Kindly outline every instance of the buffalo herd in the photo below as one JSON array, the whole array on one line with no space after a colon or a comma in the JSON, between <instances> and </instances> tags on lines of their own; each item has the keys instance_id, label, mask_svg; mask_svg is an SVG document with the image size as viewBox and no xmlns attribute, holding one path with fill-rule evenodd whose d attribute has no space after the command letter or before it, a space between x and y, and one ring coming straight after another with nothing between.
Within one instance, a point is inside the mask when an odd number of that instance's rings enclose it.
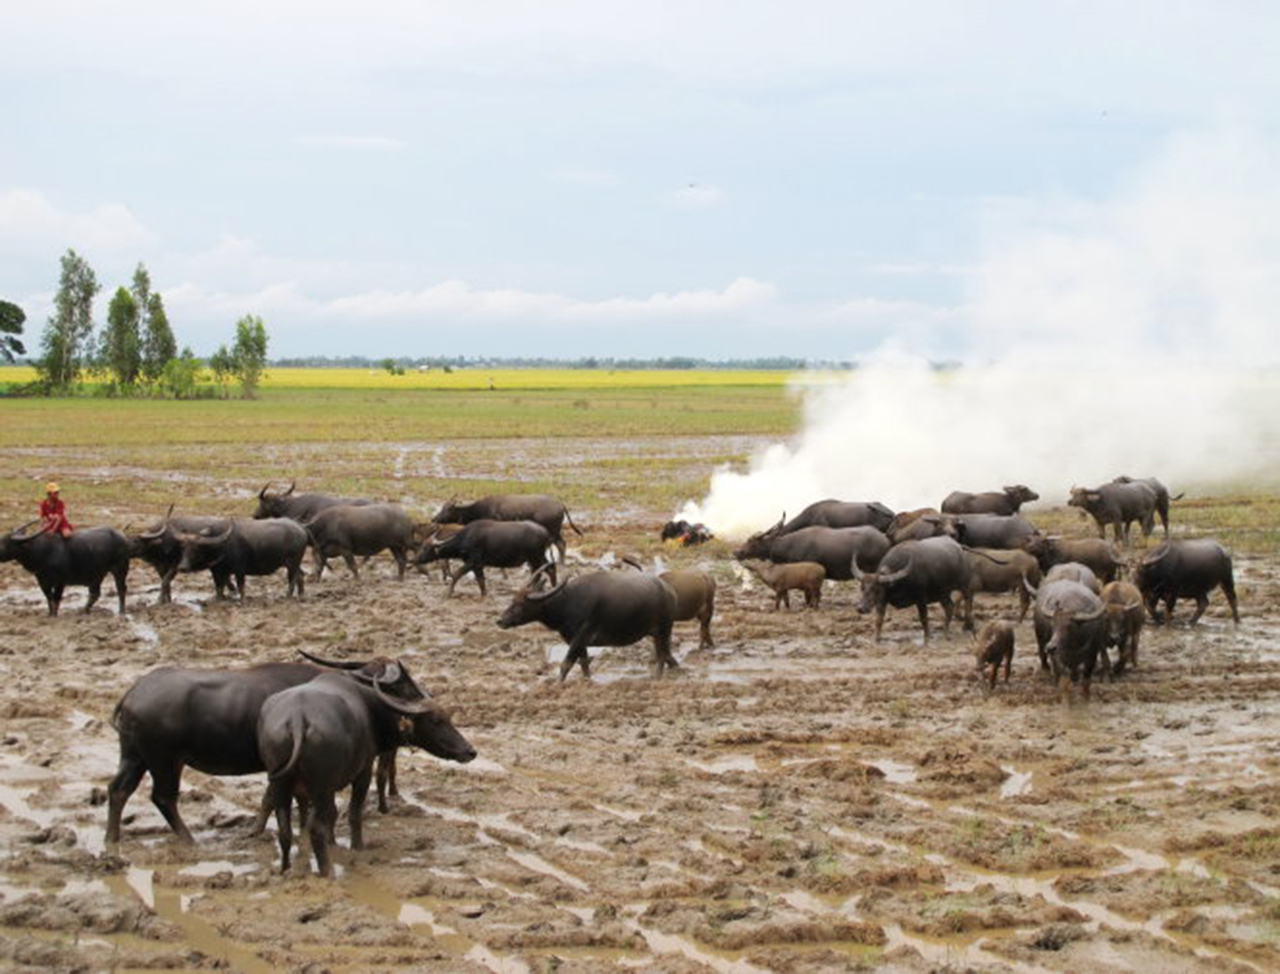
<instances>
[{"instance_id":1,"label":"buffalo herd","mask_svg":"<svg viewBox=\"0 0 1280 974\"><path fill-rule=\"evenodd\" d=\"M1170 625L1177 600L1195 600L1194 626L1219 586L1239 622L1230 553L1214 540L1169 538L1169 492L1158 480L1121 477L1095 488L1072 488L1068 503L1093 519L1099 537L1070 539L1043 535L1020 509L1040 496L1022 484L984 493L952 492L935 508L896 512L878 502L819 501L749 537L733 555L772 592L776 611L798 590L809 608L819 610L823 582L856 581L862 590L856 611L873 614L875 639L879 641L889 608L915 608L927 643L930 606L940 605L946 629L955 615L972 631L975 597L995 592L1017 595L1020 621L1031 611L1039 659L1067 694L1078 681L1086 698L1095 669L1112 678L1137 665L1139 636L1145 621ZM208 571L220 600L230 591L243 601L248 577L286 572L288 596L305 596L304 556L311 550L316 578L335 557L357 578L361 560L389 551L402 581L410 562L423 574L433 562L444 565L449 597L468 573L486 591L485 569L528 568L530 575L495 623L504 629L540 622L568 644L558 674L563 681L575 665L590 677L589 646L623 646L651 638L653 677L679 666L670 646L675 622L698 620L701 648L711 647L716 584L709 572L691 569L652 574L636 563L557 579L565 557L564 523L581 535L562 501L546 495L496 495L465 503L452 499L428 522L417 522L399 505L296 491L296 482L283 491L261 490L250 518L173 514L134 533L101 526L76 531L68 538L20 528L0 538L0 561L15 560L35 577L54 616L68 585L87 586L91 608L109 574L124 613L130 562L144 560L160 577L160 602L168 603L178 574ZM375 774L380 809L394 786L394 755L399 746L417 746L450 761L467 762L477 754L441 707L413 681L403 661L379 657L361 662L308 659L221 671L165 667L146 673L122 697L111 719L120 739L120 766L108 789L107 841L119 842L123 807L146 773L152 778L151 799L176 836L191 840L176 803L184 765L215 776L267 772L268 782L256 829L275 813L283 867L289 868L292 806L299 805L319 871L328 875L337 791L351 788L349 815L353 849L361 845L363 804ZM1015 640L1011 619L989 620L974 637L978 671L994 690L1001 667L1008 682ZM1159 515L1165 540L1131 559L1123 555L1133 523L1149 536Z\"/></svg>"}]
</instances>

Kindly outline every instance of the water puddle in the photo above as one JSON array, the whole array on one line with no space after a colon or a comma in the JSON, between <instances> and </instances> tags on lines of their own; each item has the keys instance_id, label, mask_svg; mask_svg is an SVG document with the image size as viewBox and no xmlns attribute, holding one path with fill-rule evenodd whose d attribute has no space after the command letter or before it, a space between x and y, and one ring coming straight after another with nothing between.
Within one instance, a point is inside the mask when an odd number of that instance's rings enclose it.
<instances>
[{"instance_id":1,"label":"water puddle","mask_svg":"<svg viewBox=\"0 0 1280 974\"><path fill-rule=\"evenodd\" d=\"M130 867L123 875L107 877L104 881L110 891L125 898L136 897L158 915L179 927L183 932L185 941L189 946L223 962L232 969L250 974L273 974L274 966L261 958L250 948L224 936L211 924L189 913L190 898L156 885L153 871Z\"/></svg>"},{"instance_id":2,"label":"water puddle","mask_svg":"<svg viewBox=\"0 0 1280 974\"><path fill-rule=\"evenodd\" d=\"M161 639L159 633L148 623L131 617L129 621L130 628L139 641L150 647L156 647L160 645Z\"/></svg>"},{"instance_id":3,"label":"water puddle","mask_svg":"<svg viewBox=\"0 0 1280 974\"><path fill-rule=\"evenodd\" d=\"M640 821L643 817L644 813L618 807L595 804L592 807L604 813L627 822L635 823Z\"/></svg>"},{"instance_id":4,"label":"water puddle","mask_svg":"<svg viewBox=\"0 0 1280 974\"><path fill-rule=\"evenodd\" d=\"M203 878L211 877L223 873L229 873L235 876L245 875L257 871L259 867L257 863L234 863L228 860L221 860L217 861L203 861L179 870L179 875Z\"/></svg>"},{"instance_id":5,"label":"water puddle","mask_svg":"<svg viewBox=\"0 0 1280 974\"><path fill-rule=\"evenodd\" d=\"M506 848L506 853L508 857L527 869L550 876L569 886L583 892L589 891L589 885L582 880L558 868L536 854L525 851Z\"/></svg>"},{"instance_id":6,"label":"water puddle","mask_svg":"<svg viewBox=\"0 0 1280 974\"><path fill-rule=\"evenodd\" d=\"M732 772L758 772L762 770L754 756L749 754L730 754L705 762L687 759L685 763L689 766L710 774L722 774Z\"/></svg>"},{"instance_id":7,"label":"water puddle","mask_svg":"<svg viewBox=\"0 0 1280 974\"><path fill-rule=\"evenodd\" d=\"M683 937L664 933L644 926L635 919L630 919L627 926L642 936L651 952L658 955L677 955L710 968L720 974L767 974L766 970L749 963L736 952L718 951L697 944Z\"/></svg>"},{"instance_id":8,"label":"water puddle","mask_svg":"<svg viewBox=\"0 0 1280 974\"><path fill-rule=\"evenodd\" d=\"M889 759L877 759L865 761L868 765L881 771L886 781L892 784L913 784L919 779L916 769L912 766Z\"/></svg>"},{"instance_id":9,"label":"water puddle","mask_svg":"<svg viewBox=\"0 0 1280 974\"><path fill-rule=\"evenodd\" d=\"M1006 776L1000 787L1000 799L1007 799L1031 793L1033 772L1029 771L1023 772L1012 766L1001 765L1001 770L1005 772Z\"/></svg>"}]
</instances>

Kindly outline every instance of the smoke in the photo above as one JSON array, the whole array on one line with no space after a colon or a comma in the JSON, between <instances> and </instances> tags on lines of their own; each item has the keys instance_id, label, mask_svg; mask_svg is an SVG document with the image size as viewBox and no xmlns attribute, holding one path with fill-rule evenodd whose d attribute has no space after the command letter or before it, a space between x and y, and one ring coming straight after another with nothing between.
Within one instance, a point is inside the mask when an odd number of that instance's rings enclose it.
<instances>
[{"instance_id":1,"label":"smoke","mask_svg":"<svg viewBox=\"0 0 1280 974\"><path fill-rule=\"evenodd\" d=\"M1280 157L1245 133L1217 131L1179 137L1107 202L990 200L985 207L987 256L967 277L967 301L954 313L964 345L948 347L942 332L914 343L915 356L890 343L838 384L801 386L803 427L792 442L775 444L750 459L748 470L718 469L704 501L686 503L679 516L702 521L723 537L741 537L824 497L882 501L897 509L938 505L950 490L990 490L1021 482L1041 493L1042 503L1062 504L1072 484L1094 485L1120 474L1161 477L1173 491L1206 492L1276 474L1280 382L1270 370L1280 358L1275 309L1280 309ZM958 369L936 370L925 357L963 359Z\"/></svg>"}]
</instances>

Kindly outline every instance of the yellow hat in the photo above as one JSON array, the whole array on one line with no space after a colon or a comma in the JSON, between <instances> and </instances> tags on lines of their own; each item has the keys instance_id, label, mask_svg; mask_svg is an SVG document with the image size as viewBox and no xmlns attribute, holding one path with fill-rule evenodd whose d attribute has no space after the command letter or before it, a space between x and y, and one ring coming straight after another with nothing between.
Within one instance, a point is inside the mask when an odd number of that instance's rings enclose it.
<instances>
[{"instance_id":1,"label":"yellow hat","mask_svg":"<svg viewBox=\"0 0 1280 974\"><path fill-rule=\"evenodd\" d=\"M46 493L58 493L60 489L58 483L50 481L46 486Z\"/></svg>"}]
</instances>

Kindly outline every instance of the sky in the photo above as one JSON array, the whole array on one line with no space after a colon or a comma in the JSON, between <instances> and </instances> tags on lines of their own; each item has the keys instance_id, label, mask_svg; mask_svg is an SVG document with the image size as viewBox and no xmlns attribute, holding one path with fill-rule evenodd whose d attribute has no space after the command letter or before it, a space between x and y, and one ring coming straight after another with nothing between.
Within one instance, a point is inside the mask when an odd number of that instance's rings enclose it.
<instances>
[{"instance_id":1,"label":"sky","mask_svg":"<svg viewBox=\"0 0 1280 974\"><path fill-rule=\"evenodd\" d=\"M271 336L270 355L668 356L858 359L891 353L982 361L1032 347L1041 357L1104 355L1122 332L1125 352L1158 347L1250 364L1279 358L1270 316L1280 303L1280 5L1263 2L750 2L294 2L45 2L8 8L0 80L0 296L24 307L32 339L49 315L62 253L72 247L90 262L103 286L96 317L141 261L164 298L178 340L204 355L231 338L240 315L262 315Z\"/></svg>"}]
</instances>

